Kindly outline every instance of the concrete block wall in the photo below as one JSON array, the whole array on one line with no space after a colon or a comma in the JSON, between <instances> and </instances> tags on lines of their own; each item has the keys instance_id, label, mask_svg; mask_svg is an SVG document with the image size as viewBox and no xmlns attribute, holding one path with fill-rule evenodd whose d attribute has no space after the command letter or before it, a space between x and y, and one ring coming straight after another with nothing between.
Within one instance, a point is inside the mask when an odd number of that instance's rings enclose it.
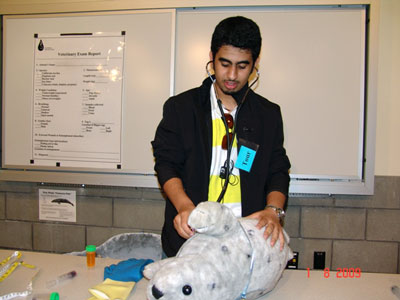
<instances>
[{"instance_id":1,"label":"concrete block wall","mask_svg":"<svg viewBox=\"0 0 400 300\"><path fill-rule=\"evenodd\" d=\"M34 183L0 182L0 248L62 253L83 250L87 244L99 245L115 234L127 232L147 232L160 233L163 222L163 215L165 204L163 196L159 189L114 187L85 187L66 185L42 185ZM365 272L400 273L400 177L378 176L375 179L375 194L371 196L308 196L290 198L285 223L285 227L291 238L290 246L294 251L299 252L299 269L313 268L314 251L324 251L326 255L325 266L333 270L340 268L359 268ZM75 190L77 197L77 223L43 221L39 221L38 189L52 189Z\"/></svg>"},{"instance_id":2,"label":"concrete block wall","mask_svg":"<svg viewBox=\"0 0 400 300\"><path fill-rule=\"evenodd\" d=\"M340 268L360 268L362 272L400 273L400 177L375 176L375 194L371 196L326 196L294 197L290 198L285 223L285 227L291 238L290 246L293 250L299 252L299 269L313 268L314 251L322 251L326 253L325 266L333 270Z\"/></svg>"},{"instance_id":3,"label":"concrete block wall","mask_svg":"<svg viewBox=\"0 0 400 300\"><path fill-rule=\"evenodd\" d=\"M6 248L61 253L84 250L87 244L99 245L114 235L127 232L147 232L160 233L164 218L165 201L159 189L132 188L118 187L84 187L68 185L44 185L33 183L0 182L0 248ZM38 197L39 189L51 189L72 190L76 191L76 219L76 223L45 221L39 221L39 202Z\"/></svg>"}]
</instances>

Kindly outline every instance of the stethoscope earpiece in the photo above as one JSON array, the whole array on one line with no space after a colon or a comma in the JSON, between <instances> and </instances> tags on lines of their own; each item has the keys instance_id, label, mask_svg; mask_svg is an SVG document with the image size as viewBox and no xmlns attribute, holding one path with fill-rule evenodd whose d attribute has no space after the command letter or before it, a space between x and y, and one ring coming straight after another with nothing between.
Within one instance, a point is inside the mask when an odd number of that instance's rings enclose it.
<instances>
[{"instance_id":1,"label":"stethoscope earpiece","mask_svg":"<svg viewBox=\"0 0 400 300\"><path fill-rule=\"evenodd\" d=\"M209 70L208 68L209 64L213 62L214 61L209 60L211 61L207 62L206 67L206 71L210 79L213 81L212 75Z\"/></svg>"}]
</instances>

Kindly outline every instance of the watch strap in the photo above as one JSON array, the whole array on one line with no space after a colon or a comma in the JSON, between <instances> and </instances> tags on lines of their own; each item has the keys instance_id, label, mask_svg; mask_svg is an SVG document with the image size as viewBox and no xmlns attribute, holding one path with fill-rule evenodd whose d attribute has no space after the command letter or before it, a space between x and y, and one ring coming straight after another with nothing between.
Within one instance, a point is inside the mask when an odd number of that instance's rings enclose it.
<instances>
[{"instance_id":1,"label":"watch strap","mask_svg":"<svg viewBox=\"0 0 400 300\"><path fill-rule=\"evenodd\" d=\"M282 209L278 207L271 205L266 205L265 209L270 208L274 210L279 218L281 219L282 218L285 216L285 211Z\"/></svg>"}]
</instances>

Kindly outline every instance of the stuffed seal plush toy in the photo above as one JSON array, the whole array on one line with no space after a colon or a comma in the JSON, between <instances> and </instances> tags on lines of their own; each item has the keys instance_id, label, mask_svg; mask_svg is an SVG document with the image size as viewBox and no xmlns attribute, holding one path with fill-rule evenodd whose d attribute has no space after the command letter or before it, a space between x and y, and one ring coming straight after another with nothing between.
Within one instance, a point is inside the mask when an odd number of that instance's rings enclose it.
<instances>
[{"instance_id":1,"label":"stuffed seal plush toy","mask_svg":"<svg viewBox=\"0 0 400 300\"><path fill-rule=\"evenodd\" d=\"M279 239L272 248L269 237L266 241L263 236L264 228L260 230L256 228L257 220L248 218L236 218L228 207L215 202L202 202L190 214L188 222L190 226L196 233L183 244L176 256L158 261L146 266L143 272L144 276L150 280L147 289L148 300L218 300L255 299L273 290L288 262L294 255L288 245L289 241L288 235L284 231L285 241L284 247L281 252Z\"/></svg>"}]
</instances>

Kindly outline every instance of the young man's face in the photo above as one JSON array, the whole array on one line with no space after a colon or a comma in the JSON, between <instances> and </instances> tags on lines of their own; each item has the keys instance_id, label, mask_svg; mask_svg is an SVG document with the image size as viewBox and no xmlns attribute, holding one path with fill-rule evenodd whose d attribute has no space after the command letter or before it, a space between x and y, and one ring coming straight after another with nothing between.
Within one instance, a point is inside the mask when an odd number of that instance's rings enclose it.
<instances>
[{"instance_id":1,"label":"young man's face","mask_svg":"<svg viewBox=\"0 0 400 300\"><path fill-rule=\"evenodd\" d=\"M214 59L210 51L210 60L214 60L214 69L216 81L216 86L219 93L223 92L227 95L231 95L241 90L247 82L252 72L254 63L251 52L250 50L245 50L229 45L223 45L218 51ZM254 62L258 64L258 59Z\"/></svg>"}]
</instances>

